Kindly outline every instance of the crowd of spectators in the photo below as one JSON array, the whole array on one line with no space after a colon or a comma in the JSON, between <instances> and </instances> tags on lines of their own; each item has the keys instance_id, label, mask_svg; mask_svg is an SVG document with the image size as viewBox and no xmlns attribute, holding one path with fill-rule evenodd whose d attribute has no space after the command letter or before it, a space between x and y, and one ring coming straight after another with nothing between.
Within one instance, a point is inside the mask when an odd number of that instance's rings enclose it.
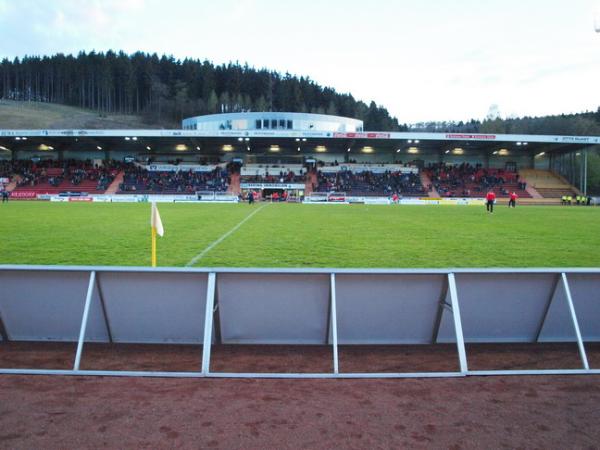
<instances>
[{"instance_id":1,"label":"crowd of spectators","mask_svg":"<svg viewBox=\"0 0 600 450\"><path fill-rule=\"evenodd\" d=\"M342 170L334 173L324 173L319 171L317 175L318 184L314 189L319 192L345 192L350 195L359 196L390 196L394 194L402 196L420 196L425 194L419 175L412 173L402 173L398 171L386 171L382 173L376 173L369 171L356 173L346 170Z\"/></svg>"},{"instance_id":2,"label":"crowd of spectators","mask_svg":"<svg viewBox=\"0 0 600 450\"><path fill-rule=\"evenodd\" d=\"M153 193L176 194L192 194L198 191L208 190L221 192L226 191L230 183L229 173L228 169L217 166L214 170L205 172L189 170L173 171L149 171L142 167L132 164L128 164L125 169L123 181L120 185L120 193Z\"/></svg>"},{"instance_id":3,"label":"crowd of spectators","mask_svg":"<svg viewBox=\"0 0 600 450\"><path fill-rule=\"evenodd\" d=\"M8 160L0 160L0 178L11 178L14 172L14 165L12 161Z\"/></svg>"},{"instance_id":4,"label":"crowd of spectators","mask_svg":"<svg viewBox=\"0 0 600 450\"><path fill-rule=\"evenodd\" d=\"M491 190L497 191L497 195L508 196L511 190L517 189L523 193L526 188L526 182L519 180L519 174L515 171L509 171L502 169L484 169L481 164L472 165L468 163L463 163L459 165L452 165L444 163L439 163L428 165L426 171L439 195L446 197L480 197L487 192Z\"/></svg>"},{"instance_id":5,"label":"crowd of spectators","mask_svg":"<svg viewBox=\"0 0 600 450\"><path fill-rule=\"evenodd\" d=\"M88 160L45 160L39 161L22 160L2 163L2 172L6 177L17 175L17 187L23 188L28 187L34 188L41 185L48 184L54 187L64 186L66 188L79 186L83 181L94 181L96 190L105 190L114 179L120 168L120 164L113 161L104 161L102 165L95 164Z\"/></svg>"}]
</instances>

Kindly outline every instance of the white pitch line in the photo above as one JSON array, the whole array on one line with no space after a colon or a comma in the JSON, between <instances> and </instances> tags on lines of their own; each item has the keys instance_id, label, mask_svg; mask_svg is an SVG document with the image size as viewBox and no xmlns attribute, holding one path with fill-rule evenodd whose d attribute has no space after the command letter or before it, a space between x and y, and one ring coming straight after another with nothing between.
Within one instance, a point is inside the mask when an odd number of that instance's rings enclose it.
<instances>
[{"instance_id":1,"label":"white pitch line","mask_svg":"<svg viewBox=\"0 0 600 450\"><path fill-rule=\"evenodd\" d=\"M193 258L186 264L186 268L194 265L207 254L207 253L224 240L238 229L253 216L267 206L268 206L268 203L255 210L247 216L230 230L224 234L222 236L212 243Z\"/></svg>"}]
</instances>

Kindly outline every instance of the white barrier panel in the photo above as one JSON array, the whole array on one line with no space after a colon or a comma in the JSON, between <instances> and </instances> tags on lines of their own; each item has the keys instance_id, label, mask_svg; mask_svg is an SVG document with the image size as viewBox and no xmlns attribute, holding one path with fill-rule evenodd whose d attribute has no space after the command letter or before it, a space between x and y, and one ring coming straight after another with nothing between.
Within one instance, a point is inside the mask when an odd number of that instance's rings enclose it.
<instances>
[{"instance_id":1,"label":"white barrier panel","mask_svg":"<svg viewBox=\"0 0 600 450\"><path fill-rule=\"evenodd\" d=\"M327 344L327 313L329 305L329 277L325 275L281 274L224 274L218 277L217 286L222 338L223 343L293 344Z\"/></svg>"},{"instance_id":2,"label":"white barrier panel","mask_svg":"<svg viewBox=\"0 0 600 450\"><path fill-rule=\"evenodd\" d=\"M554 337L549 335L546 341L562 341L566 338L576 340L568 310L559 294L556 283L557 274L543 274L504 273L500 274L456 274L457 289L460 294L460 303L464 338L466 343L489 342L537 342L545 330L546 312L551 305L555 307L554 325L555 329ZM454 338L450 336L453 330L451 322L442 319L442 327L439 340L453 342Z\"/></svg>"},{"instance_id":3,"label":"white barrier panel","mask_svg":"<svg viewBox=\"0 0 600 450\"><path fill-rule=\"evenodd\" d=\"M400 198L396 204L389 197L348 196L346 196L343 204L362 203L372 205L392 205L397 204L402 205L439 205L462 206L484 206L484 200L476 198L467 199L463 198L432 199L424 198L410 198L412 197ZM305 199L303 203L312 204L318 203L333 204L339 203L330 200L327 193L312 193Z\"/></svg>"},{"instance_id":4,"label":"white barrier panel","mask_svg":"<svg viewBox=\"0 0 600 450\"><path fill-rule=\"evenodd\" d=\"M137 196L129 195L116 195L111 198L111 202L122 203L134 203L139 201Z\"/></svg>"},{"instance_id":5,"label":"white barrier panel","mask_svg":"<svg viewBox=\"0 0 600 450\"><path fill-rule=\"evenodd\" d=\"M443 198L439 200L438 204L443 205L449 205L453 206L460 205L464 206L473 205L481 206L485 205L485 200L482 198Z\"/></svg>"},{"instance_id":6,"label":"white barrier panel","mask_svg":"<svg viewBox=\"0 0 600 450\"><path fill-rule=\"evenodd\" d=\"M391 204L391 200L388 198L373 198L365 197L363 201L365 203L363 204L372 205L387 205Z\"/></svg>"},{"instance_id":7,"label":"white barrier panel","mask_svg":"<svg viewBox=\"0 0 600 450\"><path fill-rule=\"evenodd\" d=\"M583 275L575 273L576 274L569 274L568 279L574 305L583 340L591 342L600 342L600 278L600 274L590 275Z\"/></svg>"},{"instance_id":8,"label":"white barrier panel","mask_svg":"<svg viewBox=\"0 0 600 450\"><path fill-rule=\"evenodd\" d=\"M416 198L403 198L399 200L399 204L404 205L437 205L439 204L439 200L427 200Z\"/></svg>"},{"instance_id":9,"label":"white barrier panel","mask_svg":"<svg viewBox=\"0 0 600 450\"><path fill-rule=\"evenodd\" d=\"M22 341L77 341L80 328L84 305L90 275L90 271L71 271L58 274L50 271L0 271L0 317L11 340ZM97 319L97 314L93 314L92 319L88 325L88 335L90 340L107 340L107 334L102 322Z\"/></svg>"},{"instance_id":10,"label":"white barrier panel","mask_svg":"<svg viewBox=\"0 0 600 450\"><path fill-rule=\"evenodd\" d=\"M206 299L201 293L205 292L207 287L207 274L183 273L164 274L142 273L104 272L97 275L97 282L102 290L104 307L96 311L105 311L104 321L109 324L113 341L131 343L160 343L199 344L203 342L203 329Z\"/></svg>"},{"instance_id":11,"label":"white barrier panel","mask_svg":"<svg viewBox=\"0 0 600 450\"><path fill-rule=\"evenodd\" d=\"M211 194L210 198L200 198L196 195L156 195L152 194L146 195L142 194L138 195L94 195L87 197L63 197L55 195L46 197L52 202L95 202L106 203L110 202L117 203L141 203L150 202L165 203L188 202L193 202L202 203L206 202L217 203L236 203L240 201L238 197L230 194L217 192Z\"/></svg>"},{"instance_id":12,"label":"white barrier panel","mask_svg":"<svg viewBox=\"0 0 600 450\"><path fill-rule=\"evenodd\" d=\"M235 377L349 377L414 377L519 374L598 374L600 369L589 365L585 342L600 341L600 269L231 269L23 266L0 266L0 345L11 345L12 341L78 342L72 370L17 368L0 368L0 373L81 375ZM333 358L333 372L289 373L229 373L210 370L212 344L254 344L318 345L331 347ZM456 346L458 370L447 372L362 373L344 371L338 360L338 345L433 345L451 343ZM115 345L132 344L194 344L202 346L202 358L195 370L187 372L112 370L81 370L80 363L87 342L103 342ZM470 370L467 344L544 343L572 342L578 345L581 368L572 369ZM0 347L0 367L4 366Z\"/></svg>"},{"instance_id":13,"label":"white barrier panel","mask_svg":"<svg viewBox=\"0 0 600 450\"><path fill-rule=\"evenodd\" d=\"M337 284L337 307L338 339L340 344L427 344L432 343L440 299L445 286L445 278L442 274L422 275L405 275L401 274L389 275L373 275L368 277L354 274L338 274L336 278Z\"/></svg>"}]
</instances>

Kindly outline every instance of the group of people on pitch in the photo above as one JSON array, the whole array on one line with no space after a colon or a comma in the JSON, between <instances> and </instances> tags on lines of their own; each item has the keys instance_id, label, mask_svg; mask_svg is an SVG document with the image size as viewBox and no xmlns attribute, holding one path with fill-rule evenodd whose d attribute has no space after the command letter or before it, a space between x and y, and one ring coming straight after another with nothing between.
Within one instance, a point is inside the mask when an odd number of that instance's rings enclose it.
<instances>
[{"instance_id":1,"label":"group of people on pitch","mask_svg":"<svg viewBox=\"0 0 600 450\"><path fill-rule=\"evenodd\" d=\"M496 194L491 189L486 195L486 209L489 213L493 213L494 205L496 201ZM508 207L516 208L516 201L518 197L517 192L512 191L509 196L509 200Z\"/></svg>"}]
</instances>

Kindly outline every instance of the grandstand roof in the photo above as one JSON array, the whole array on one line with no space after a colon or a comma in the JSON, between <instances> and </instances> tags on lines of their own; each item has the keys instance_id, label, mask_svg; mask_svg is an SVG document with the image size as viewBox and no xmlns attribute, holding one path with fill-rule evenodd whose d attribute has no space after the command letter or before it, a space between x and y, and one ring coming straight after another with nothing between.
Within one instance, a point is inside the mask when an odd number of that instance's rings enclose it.
<instances>
[{"instance_id":1,"label":"grandstand roof","mask_svg":"<svg viewBox=\"0 0 600 450\"><path fill-rule=\"evenodd\" d=\"M14 150L73 150L78 151L117 150L169 152L186 151L204 154L218 154L223 152L224 148L228 151L262 153L272 151L274 145L283 154L312 154L316 151L344 154L348 152L361 152L367 147L378 153L405 153L412 147L416 147L419 155L427 155L447 153L457 148L463 149L465 153L490 154L502 150L532 153L549 152L567 153L600 144L600 136L522 135L467 133L380 132L271 131L267 130L243 131L226 130L213 132L186 130L50 130L0 130L0 151L8 152Z\"/></svg>"}]
</instances>

